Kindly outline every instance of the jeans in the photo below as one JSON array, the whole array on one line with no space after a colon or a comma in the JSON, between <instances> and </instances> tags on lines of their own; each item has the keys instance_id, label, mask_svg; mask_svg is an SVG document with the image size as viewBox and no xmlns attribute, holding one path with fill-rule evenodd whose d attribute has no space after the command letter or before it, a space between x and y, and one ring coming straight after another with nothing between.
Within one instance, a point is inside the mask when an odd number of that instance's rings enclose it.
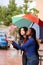
<instances>
[{"instance_id":1,"label":"jeans","mask_svg":"<svg viewBox=\"0 0 43 65\"><path fill-rule=\"evenodd\" d=\"M39 63L39 57L35 55L31 57L28 57L27 55L27 65L38 65Z\"/></svg>"},{"instance_id":2,"label":"jeans","mask_svg":"<svg viewBox=\"0 0 43 65\"><path fill-rule=\"evenodd\" d=\"M22 63L23 65L27 65L27 57L25 53L23 53L22 58Z\"/></svg>"}]
</instances>

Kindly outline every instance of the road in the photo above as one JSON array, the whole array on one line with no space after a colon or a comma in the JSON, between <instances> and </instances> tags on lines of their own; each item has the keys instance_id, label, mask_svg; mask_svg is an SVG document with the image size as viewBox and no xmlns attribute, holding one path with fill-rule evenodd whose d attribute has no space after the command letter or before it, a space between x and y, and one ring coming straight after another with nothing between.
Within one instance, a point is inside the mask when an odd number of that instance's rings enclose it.
<instances>
[{"instance_id":1,"label":"road","mask_svg":"<svg viewBox=\"0 0 43 65\"><path fill-rule=\"evenodd\" d=\"M21 56L17 55L14 49L11 49L7 50L0 50L0 65L22 65L21 60Z\"/></svg>"},{"instance_id":2,"label":"road","mask_svg":"<svg viewBox=\"0 0 43 65\"><path fill-rule=\"evenodd\" d=\"M22 65L22 59L21 61L22 57L21 59L22 56L18 54L16 50L11 47L9 48L11 49L5 50L0 50L0 65ZM40 49L43 49L43 45L40 45ZM40 55L43 55L43 52L39 52ZM42 64L43 65L43 61Z\"/></svg>"}]
</instances>

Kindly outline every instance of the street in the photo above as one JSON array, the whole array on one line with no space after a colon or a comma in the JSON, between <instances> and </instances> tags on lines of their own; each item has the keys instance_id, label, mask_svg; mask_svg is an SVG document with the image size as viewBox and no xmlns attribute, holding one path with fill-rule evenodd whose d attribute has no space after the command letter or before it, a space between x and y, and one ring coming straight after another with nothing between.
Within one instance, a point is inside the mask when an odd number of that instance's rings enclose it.
<instances>
[{"instance_id":1,"label":"street","mask_svg":"<svg viewBox=\"0 0 43 65\"><path fill-rule=\"evenodd\" d=\"M22 65L21 60L21 56L17 55L16 54L14 49L10 49L8 50L0 50L0 65Z\"/></svg>"},{"instance_id":2,"label":"street","mask_svg":"<svg viewBox=\"0 0 43 65\"><path fill-rule=\"evenodd\" d=\"M23 57L16 52L18 51L13 48L11 46L10 49L6 50L1 50L0 48L0 65L22 65L22 58L20 57ZM43 48L43 44L41 44L40 47L41 50ZM40 55L43 55L43 52L39 52ZM43 61L42 64L43 65Z\"/></svg>"}]
</instances>

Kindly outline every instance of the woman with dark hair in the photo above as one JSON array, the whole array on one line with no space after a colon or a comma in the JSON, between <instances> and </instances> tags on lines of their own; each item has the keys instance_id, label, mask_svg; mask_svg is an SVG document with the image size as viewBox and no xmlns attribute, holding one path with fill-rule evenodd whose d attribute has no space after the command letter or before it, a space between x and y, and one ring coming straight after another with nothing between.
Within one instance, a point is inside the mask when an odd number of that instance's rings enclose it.
<instances>
[{"instance_id":1,"label":"woman with dark hair","mask_svg":"<svg viewBox=\"0 0 43 65\"><path fill-rule=\"evenodd\" d=\"M28 37L26 35L28 28L26 27L21 27L19 30L19 35L20 37L18 42L20 46L27 41ZM23 65L27 65L27 58L25 52L26 51L23 51L22 58L22 63Z\"/></svg>"},{"instance_id":2,"label":"woman with dark hair","mask_svg":"<svg viewBox=\"0 0 43 65\"><path fill-rule=\"evenodd\" d=\"M36 39L36 32L33 28L29 28L27 32L28 38L28 40L21 46L20 46L14 42L11 43L17 47L17 48L21 50L25 50L25 51L27 58L27 65L38 65L39 61L39 56L38 51L39 47L38 43Z\"/></svg>"},{"instance_id":3,"label":"woman with dark hair","mask_svg":"<svg viewBox=\"0 0 43 65\"><path fill-rule=\"evenodd\" d=\"M18 35L19 33L19 39L18 43L20 46L24 44L22 43L25 43L27 41L28 37L26 34L28 29L27 27L21 27L19 30ZM23 65L27 65L27 57L25 53L25 50L23 50L22 59L22 63ZM13 47L14 48L17 50L20 50L13 44L12 43ZM22 51L21 50L21 52L22 52Z\"/></svg>"}]
</instances>

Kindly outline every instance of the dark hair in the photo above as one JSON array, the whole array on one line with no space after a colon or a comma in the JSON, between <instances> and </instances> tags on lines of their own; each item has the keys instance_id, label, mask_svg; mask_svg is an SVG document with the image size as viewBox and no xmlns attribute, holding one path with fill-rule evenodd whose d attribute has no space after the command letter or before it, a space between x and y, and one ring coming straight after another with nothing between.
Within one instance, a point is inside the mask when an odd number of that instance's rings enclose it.
<instances>
[{"instance_id":1,"label":"dark hair","mask_svg":"<svg viewBox=\"0 0 43 65\"><path fill-rule=\"evenodd\" d=\"M31 29L32 37L35 41L36 43L36 52L38 56L38 54L39 45L36 39L36 32L34 28L29 28Z\"/></svg>"},{"instance_id":2,"label":"dark hair","mask_svg":"<svg viewBox=\"0 0 43 65\"><path fill-rule=\"evenodd\" d=\"M20 39L24 39L23 35L21 35L21 29L23 28L25 32L26 33L28 29L27 27L22 27L19 29L19 33Z\"/></svg>"}]
</instances>

